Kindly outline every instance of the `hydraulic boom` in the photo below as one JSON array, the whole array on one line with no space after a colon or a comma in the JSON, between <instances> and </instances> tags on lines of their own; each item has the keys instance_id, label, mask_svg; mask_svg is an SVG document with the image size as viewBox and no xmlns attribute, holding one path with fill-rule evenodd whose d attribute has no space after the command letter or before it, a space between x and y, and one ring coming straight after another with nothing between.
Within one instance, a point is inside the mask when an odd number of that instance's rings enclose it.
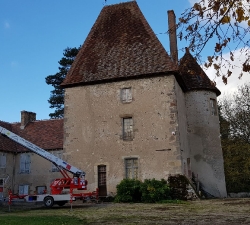
<instances>
[{"instance_id":1,"label":"hydraulic boom","mask_svg":"<svg viewBox=\"0 0 250 225\"><path fill-rule=\"evenodd\" d=\"M0 126L0 134L6 136L12 140L27 148L32 151L44 158L50 161L60 168L61 168L71 173L76 177L85 176L85 172L82 171L59 158L41 148L30 142L15 134L7 129Z\"/></svg>"},{"instance_id":2,"label":"hydraulic boom","mask_svg":"<svg viewBox=\"0 0 250 225\"><path fill-rule=\"evenodd\" d=\"M64 205L66 202L70 201L71 204L73 200L80 199L84 201L87 199L98 201L98 188L93 192L79 192L79 190L87 190L87 182L85 179L85 172L82 171L50 153L32 143L13 133L5 128L0 126L0 134L9 138L19 144L25 147L33 152L50 161L59 168L60 171L64 178L58 178L53 181L50 185L51 193L47 193L45 189L44 194L30 195L21 195L13 194L11 190L9 190L9 204L11 204L12 199L19 198L24 198L27 202L32 202L37 201L35 202L43 201L45 206L49 208L53 206L54 202L60 206ZM73 174L73 178L70 178L67 171ZM64 190L69 190L69 193L64 194ZM78 193L73 193L73 190L78 190Z\"/></svg>"}]
</instances>

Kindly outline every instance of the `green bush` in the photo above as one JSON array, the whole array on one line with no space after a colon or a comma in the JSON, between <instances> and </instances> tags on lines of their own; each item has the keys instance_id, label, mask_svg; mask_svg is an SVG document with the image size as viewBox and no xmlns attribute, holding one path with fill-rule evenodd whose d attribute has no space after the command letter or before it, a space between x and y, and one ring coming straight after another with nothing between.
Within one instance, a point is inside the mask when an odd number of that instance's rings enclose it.
<instances>
[{"instance_id":1,"label":"green bush","mask_svg":"<svg viewBox=\"0 0 250 225\"><path fill-rule=\"evenodd\" d=\"M147 203L155 203L163 200L167 200L171 199L170 196L170 189L166 181L162 179L161 181L154 179L151 180L147 179L141 184L141 189L142 196L141 198L142 202Z\"/></svg>"},{"instance_id":2,"label":"green bush","mask_svg":"<svg viewBox=\"0 0 250 225\"><path fill-rule=\"evenodd\" d=\"M115 202L140 202L141 200L141 190L140 192L141 181L133 179L123 179L117 186L117 194L115 197Z\"/></svg>"},{"instance_id":3,"label":"green bush","mask_svg":"<svg viewBox=\"0 0 250 225\"><path fill-rule=\"evenodd\" d=\"M154 179L150 180L148 179L143 182L139 181L140 180L129 179L125 179L121 181L121 183L117 185L117 194L115 198L115 202L136 202L153 203L158 202L163 200L167 200L171 199L170 196L170 189L165 180L156 180Z\"/></svg>"}]
</instances>

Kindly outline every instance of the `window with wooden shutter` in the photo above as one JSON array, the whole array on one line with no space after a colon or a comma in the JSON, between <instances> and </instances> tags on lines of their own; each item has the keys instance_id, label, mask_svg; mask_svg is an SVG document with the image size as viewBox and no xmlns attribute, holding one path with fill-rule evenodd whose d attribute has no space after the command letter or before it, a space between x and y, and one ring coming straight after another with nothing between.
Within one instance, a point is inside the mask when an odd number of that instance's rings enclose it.
<instances>
[{"instance_id":1,"label":"window with wooden shutter","mask_svg":"<svg viewBox=\"0 0 250 225\"><path fill-rule=\"evenodd\" d=\"M29 193L29 185L19 185L19 195L28 195Z\"/></svg>"},{"instance_id":2,"label":"window with wooden shutter","mask_svg":"<svg viewBox=\"0 0 250 225\"><path fill-rule=\"evenodd\" d=\"M37 186L36 188L36 192L38 195L41 194L45 194L47 190L46 186Z\"/></svg>"},{"instance_id":3,"label":"window with wooden shutter","mask_svg":"<svg viewBox=\"0 0 250 225\"><path fill-rule=\"evenodd\" d=\"M20 162L20 173L30 173L30 163L31 165L30 155L26 153L22 154L21 153Z\"/></svg>"},{"instance_id":4,"label":"window with wooden shutter","mask_svg":"<svg viewBox=\"0 0 250 225\"><path fill-rule=\"evenodd\" d=\"M212 115L216 116L217 114L217 107L216 100L214 99L210 99L210 105L211 115Z\"/></svg>"},{"instance_id":5,"label":"window with wooden shutter","mask_svg":"<svg viewBox=\"0 0 250 225\"><path fill-rule=\"evenodd\" d=\"M59 170L57 166L52 163L52 168L51 172L59 172ZM52 154L61 159L62 159L62 152L53 152Z\"/></svg>"},{"instance_id":6,"label":"window with wooden shutter","mask_svg":"<svg viewBox=\"0 0 250 225\"><path fill-rule=\"evenodd\" d=\"M131 102L132 100L132 92L131 88L125 88L121 89L121 101L124 103Z\"/></svg>"},{"instance_id":7,"label":"window with wooden shutter","mask_svg":"<svg viewBox=\"0 0 250 225\"><path fill-rule=\"evenodd\" d=\"M125 159L125 166L126 174L126 178L133 179L138 179L138 159L136 158L128 158L130 159Z\"/></svg>"},{"instance_id":8,"label":"window with wooden shutter","mask_svg":"<svg viewBox=\"0 0 250 225\"><path fill-rule=\"evenodd\" d=\"M127 117L129 118L123 118L123 140L133 140L133 121L132 117Z\"/></svg>"},{"instance_id":9,"label":"window with wooden shutter","mask_svg":"<svg viewBox=\"0 0 250 225\"><path fill-rule=\"evenodd\" d=\"M0 168L6 168L6 154L4 153L0 153Z\"/></svg>"}]
</instances>

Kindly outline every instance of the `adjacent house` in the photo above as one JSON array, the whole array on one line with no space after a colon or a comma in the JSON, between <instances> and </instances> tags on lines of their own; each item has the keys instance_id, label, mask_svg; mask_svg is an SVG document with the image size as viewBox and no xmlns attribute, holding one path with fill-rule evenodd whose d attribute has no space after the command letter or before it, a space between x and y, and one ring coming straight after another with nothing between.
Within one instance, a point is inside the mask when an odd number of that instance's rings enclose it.
<instances>
[{"instance_id":1,"label":"adjacent house","mask_svg":"<svg viewBox=\"0 0 250 225\"><path fill-rule=\"evenodd\" d=\"M135 1L105 6L100 13L65 79L61 85L65 90L64 147L67 161L86 172L90 190L99 187L100 195L106 196L115 192L117 184L124 178L147 179L152 178L165 179L171 174L184 174L189 177L198 180L204 192L211 196L226 197L226 192L222 151L220 143L220 137L219 122L216 99L220 92L213 84L186 48L186 54L178 61L178 55L175 31L175 17L173 11L169 11L170 44L171 56L166 52L149 25Z\"/></svg>"},{"instance_id":2,"label":"adjacent house","mask_svg":"<svg viewBox=\"0 0 250 225\"><path fill-rule=\"evenodd\" d=\"M61 177L60 173L55 165L20 145L1 135L0 136L0 200L3 198L8 196L8 189L10 188L16 194L22 195L26 194L43 193L45 189L49 191L50 182L56 178ZM61 158L63 157L63 119L47 120L36 120L36 114L32 112L22 111L21 114L21 123L9 123L0 121L0 126L5 128L40 147Z\"/></svg>"}]
</instances>

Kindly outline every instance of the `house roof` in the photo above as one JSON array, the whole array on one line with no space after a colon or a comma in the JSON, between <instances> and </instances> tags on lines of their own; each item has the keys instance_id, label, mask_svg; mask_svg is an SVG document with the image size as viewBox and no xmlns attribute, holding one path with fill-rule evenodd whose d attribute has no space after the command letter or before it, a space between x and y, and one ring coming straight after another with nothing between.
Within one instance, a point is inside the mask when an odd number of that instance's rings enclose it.
<instances>
[{"instance_id":1,"label":"house roof","mask_svg":"<svg viewBox=\"0 0 250 225\"><path fill-rule=\"evenodd\" d=\"M29 122L24 129L20 129L21 123L9 123L0 121L0 126L5 128L27 140L45 150L62 149L63 147L63 119L56 119L54 120L45 120ZM24 147L20 145L6 137L0 135L0 151L13 152L23 152L29 150Z\"/></svg>"},{"instance_id":2,"label":"house roof","mask_svg":"<svg viewBox=\"0 0 250 225\"><path fill-rule=\"evenodd\" d=\"M61 86L66 87L112 80L125 79L164 73L175 71L177 68L156 36L143 15L135 1L105 6L100 13L90 32L77 56Z\"/></svg>"},{"instance_id":3,"label":"house roof","mask_svg":"<svg viewBox=\"0 0 250 225\"><path fill-rule=\"evenodd\" d=\"M16 150L16 145L14 141L10 140L10 139L5 137L0 134L0 151L4 151L11 152L14 150ZM1 126L11 131L12 129L11 124L6 122L0 121L0 126Z\"/></svg>"},{"instance_id":4,"label":"house roof","mask_svg":"<svg viewBox=\"0 0 250 225\"><path fill-rule=\"evenodd\" d=\"M182 79L185 85L186 89L186 91L199 90L209 90L215 92L218 97L221 93L216 87L203 70L194 58L190 53L188 49L189 48L186 48L186 52L182 58L181 58L179 66L179 72Z\"/></svg>"}]
</instances>

